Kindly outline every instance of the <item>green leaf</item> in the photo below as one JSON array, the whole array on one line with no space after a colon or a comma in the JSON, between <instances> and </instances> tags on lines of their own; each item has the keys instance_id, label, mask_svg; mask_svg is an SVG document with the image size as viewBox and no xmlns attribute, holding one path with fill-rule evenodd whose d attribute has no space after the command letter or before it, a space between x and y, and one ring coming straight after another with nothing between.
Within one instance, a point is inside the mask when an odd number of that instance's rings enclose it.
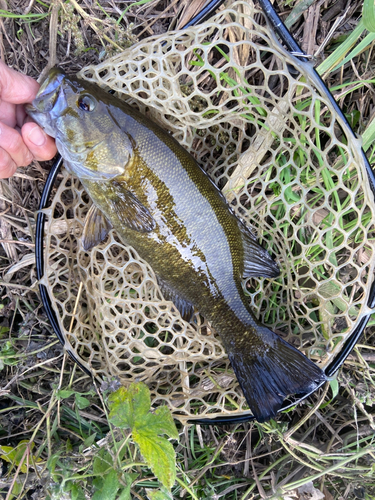
<instances>
[{"instance_id":1,"label":"green leaf","mask_svg":"<svg viewBox=\"0 0 375 500\"><path fill-rule=\"evenodd\" d=\"M0 361L1 359L3 365L7 365L11 366L16 364L19 362L17 358L18 357L14 357L17 353L17 352L14 348L12 342L8 341L1 347L0 356Z\"/></svg>"},{"instance_id":2,"label":"green leaf","mask_svg":"<svg viewBox=\"0 0 375 500\"><path fill-rule=\"evenodd\" d=\"M109 397L110 411L109 419L111 423L121 428L131 428L134 441L139 445L141 453L148 465L163 485L169 489L173 486L176 478L176 457L172 444L165 438L159 435L164 434L172 438L178 439L178 433L171 414L168 408L164 406L159 408L153 413L150 412L151 404L150 394L146 385L142 383L135 383L130 385L128 389L121 388Z\"/></svg>"},{"instance_id":3,"label":"green leaf","mask_svg":"<svg viewBox=\"0 0 375 500\"><path fill-rule=\"evenodd\" d=\"M375 141L375 117L373 117L373 118L369 124L368 124L366 129L362 135L363 144L363 148L365 152L366 152Z\"/></svg>"},{"instance_id":4,"label":"green leaf","mask_svg":"<svg viewBox=\"0 0 375 500\"><path fill-rule=\"evenodd\" d=\"M122 491L117 500L131 500L130 491L131 485L129 485Z\"/></svg>"},{"instance_id":5,"label":"green leaf","mask_svg":"<svg viewBox=\"0 0 375 500\"><path fill-rule=\"evenodd\" d=\"M25 454L28 445L30 450L34 447L33 443L29 446L29 440L22 440L16 447L6 446L0 446L0 458L12 464L17 467L22 463L21 468L21 472L26 473L28 472L28 462L30 467L34 467L33 463L37 463L42 461L41 459L31 455L27 458Z\"/></svg>"},{"instance_id":6,"label":"green leaf","mask_svg":"<svg viewBox=\"0 0 375 500\"><path fill-rule=\"evenodd\" d=\"M339 389L339 385L337 379L338 378L333 378L335 379L330 380L330 385L332 392L332 397L331 401L338 395Z\"/></svg>"},{"instance_id":7,"label":"green leaf","mask_svg":"<svg viewBox=\"0 0 375 500\"><path fill-rule=\"evenodd\" d=\"M85 439L83 443L84 447L88 447L92 446L92 444L96 441L97 437L97 433L93 433L93 434L89 436Z\"/></svg>"},{"instance_id":8,"label":"green leaf","mask_svg":"<svg viewBox=\"0 0 375 500\"><path fill-rule=\"evenodd\" d=\"M149 391L146 385L142 383L134 383L130 385L128 389L121 387L115 392L110 395L108 399L111 409L109 417L110 422L116 426L121 428L134 427L139 421L140 423L150 409L151 403Z\"/></svg>"},{"instance_id":9,"label":"green leaf","mask_svg":"<svg viewBox=\"0 0 375 500\"><path fill-rule=\"evenodd\" d=\"M289 30L293 25L314 2L314 0L301 0L303 1L297 3L297 5L293 8L291 12L287 18L284 22L285 25Z\"/></svg>"},{"instance_id":10,"label":"green leaf","mask_svg":"<svg viewBox=\"0 0 375 500\"><path fill-rule=\"evenodd\" d=\"M165 492L158 490L146 489L146 493L149 500L173 500L173 498Z\"/></svg>"},{"instance_id":11,"label":"green leaf","mask_svg":"<svg viewBox=\"0 0 375 500\"><path fill-rule=\"evenodd\" d=\"M3 338L4 335L10 331L10 329L9 328L4 326L0 326L0 339ZM1 312L1 307L0 310Z\"/></svg>"},{"instance_id":12,"label":"green leaf","mask_svg":"<svg viewBox=\"0 0 375 500\"><path fill-rule=\"evenodd\" d=\"M92 500L116 500L116 495L119 488L119 482L116 471L112 469L105 477L102 487L93 494Z\"/></svg>"},{"instance_id":13,"label":"green leaf","mask_svg":"<svg viewBox=\"0 0 375 500\"><path fill-rule=\"evenodd\" d=\"M71 496L71 500L84 500L86 499L84 491L78 484L74 483L73 484L70 492Z\"/></svg>"},{"instance_id":14,"label":"green leaf","mask_svg":"<svg viewBox=\"0 0 375 500\"><path fill-rule=\"evenodd\" d=\"M107 451L103 448L101 448L98 453L94 459L93 464L93 471L94 475L102 475L106 473L109 469L113 468L113 460L109 452Z\"/></svg>"},{"instance_id":15,"label":"green leaf","mask_svg":"<svg viewBox=\"0 0 375 500\"><path fill-rule=\"evenodd\" d=\"M133 430L133 437L135 442L139 445L141 453L148 465L160 481L170 490L176 480L176 457L174 449L171 443L166 439L162 437L158 437L152 429L148 429L144 428Z\"/></svg>"},{"instance_id":16,"label":"green leaf","mask_svg":"<svg viewBox=\"0 0 375 500\"><path fill-rule=\"evenodd\" d=\"M149 413L145 416L141 426L140 426L138 430L145 428L146 429L151 429L156 435L161 434L165 434L174 439L178 439L179 436L171 414L167 406L161 406L153 413Z\"/></svg>"},{"instance_id":17,"label":"green leaf","mask_svg":"<svg viewBox=\"0 0 375 500\"><path fill-rule=\"evenodd\" d=\"M75 394L75 391L73 390L58 390L56 394L57 399L66 399L70 397L71 395Z\"/></svg>"},{"instance_id":18,"label":"green leaf","mask_svg":"<svg viewBox=\"0 0 375 500\"><path fill-rule=\"evenodd\" d=\"M132 483L138 477L138 473L130 473L128 474L124 474L123 477L126 483L126 486L123 490L119 496L117 500L131 500L130 492Z\"/></svg>"},{"instance_id":19,"label":"green leaf","mask_svg":"<svg viewBox=\"0 0 375 500\"><path fill-rule=\"evenodd\" d=\"M19 499L19 494L24 491L24 486L22 481L18 481L17 479L13 485L9 498L9 500L17 500L18 497ZM4 490L0 491L3 492L3 491Z\"/></svg>"},{"instance_id":20,"label":"green leaf","mask_svg":"<svg viewBox=\"0 0 375 500\"><path fill-rule=\"evenodd\" d=\"M86 407L90 406L90 401L86 398L76 393L75 396L75 400L78 408L81 409L88 408Z\"/></svg>"},{"instance_id":21,"label":"green leaf","mask_svg":"<svg viewBox=\"0 0 375 500\"><path fill-rule=\"evenodd\" d=\"M322 76L332 70L345 56L357 43L365 28L364 27L363 19L361 19L356 27L343 43L341 43L339 47L317 67L317 72Z\"/></svg>"},{"instance_id":22,"label":"green leaf","mask_svg":"<svg viewBox=\"0 0 375 500\"><path fill-rule=\"evenodd\" d=\"M364 24L366 29L371 32L375 32L375 13L374 0L364 0L363 9L363 18Z\"/></svg>"},{"instance_id":23,"label":"green leaf","mask_svg":"<svg viewBox=\"0 0 375 500\"><path fill-rule=\"evenodd\" d=\"M365 51L370 49L372 47L372 43L375 39L375 32L370 32L372 33L367 34L363 40L354 48L351 51L338 65L334 67L332 71L335 71L352 59L356 56Z\"/></svg>"}]
</instances>

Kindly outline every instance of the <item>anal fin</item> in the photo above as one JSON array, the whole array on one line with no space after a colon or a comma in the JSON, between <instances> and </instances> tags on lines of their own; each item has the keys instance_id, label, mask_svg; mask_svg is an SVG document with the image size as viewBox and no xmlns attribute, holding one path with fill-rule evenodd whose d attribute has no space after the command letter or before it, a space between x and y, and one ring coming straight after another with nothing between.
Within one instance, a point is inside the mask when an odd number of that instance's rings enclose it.
<instances>
[{"instance_id":1,"label":"anal fin","mask_svg":"<svg viewBox=\"0 0 375 500\"><path fill-rule=\"evenodd\" d=\"M158 277L158 283L163 295L165 299L171 301L179 311L181 316L185 321L190 321L194 313L194 306L188 301L184 298L167 283L163 280Z\"/></svg>"}]
</instances>

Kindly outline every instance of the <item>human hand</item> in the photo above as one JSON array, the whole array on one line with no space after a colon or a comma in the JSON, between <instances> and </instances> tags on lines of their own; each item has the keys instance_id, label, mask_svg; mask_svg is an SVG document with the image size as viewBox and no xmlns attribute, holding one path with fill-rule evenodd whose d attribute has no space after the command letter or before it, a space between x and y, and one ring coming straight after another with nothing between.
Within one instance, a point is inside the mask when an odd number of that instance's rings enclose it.
<instances>
[{"instance_id":1,"label":"human hand","mask_svg":"<svg viewBox=\"0 0 375 500\"><path fill-rule=\"evenodd\" d=\"M6 178L11 177L19 166L27 166L33 159L43 161L51 159L56 153L55 141L50 137L34 122L29 118L24 109L23 104L31 102L35 97L40 85L32 78L22 74L10 68L0 61L0 178Z\"/></svg>"}]
</instances>

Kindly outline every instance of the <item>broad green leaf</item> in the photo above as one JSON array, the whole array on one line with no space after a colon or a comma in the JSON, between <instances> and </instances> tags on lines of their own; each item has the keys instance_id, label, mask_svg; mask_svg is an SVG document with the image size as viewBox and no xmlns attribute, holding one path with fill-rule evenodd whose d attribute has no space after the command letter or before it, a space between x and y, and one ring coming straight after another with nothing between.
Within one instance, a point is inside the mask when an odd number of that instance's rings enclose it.
<instances>
[{"instance_id":1,"label":"broad green leaf","mask_svg":"<svg viewBox=\"0 0 375 500\"><path fill-rule=\"evenodd\" d=\"M128 474L124 474L123 477L126 483L126 487L123 490L119 496L117 500L131 500L131 498L130 494L132 482L138 477L138 473L132 473Z\"/></svg>"},{"instance_id":2,"label":"broad green leaf","mask_svg":"<svg viewBox=\"0 0 375 500\"><path fill-rule=\"evenodd\" d=\"M70 491L71 496L71 500L86 500L86 497L84 491L78 484L75 483L74 482Z\"/></svg>"},{"instance_id":3,"label":"broad green leaf","mask_svg":"<svg viewBox=\"0 0 375 500\"><path fill-rule=\"evenodd\" d=\"M144 420L141 425L137 427L140 433L143 428L147 429L152 430L156 435L165 434L174 439L178 439L179 435L171 414L169 410L166 406L161 406L153 413L148 413L144 418Z\"/></svg>"},{"instance_id":4,"label":"broad green leaf","mask_svg":"<svg viewBox=\"0 0 375 500\"><path fill-rule=\"evenodd\" d=\"M93 494L92 500L116 500L116 495L119 488L119 481L117 475L117 473L113 468L105 477L102 487Z\"/></svg>"},{"instance_id":5,"label":"broad green leaf","mask_svg":"<svg viewBox=\"0 0 375 500\"><path fill-rule=\"evenodd\" d=\"M363 11L363 18L364 24L366 29L371 32L375 32L375 11L374 0L364 0Z\"/></svg>"},{"instance_id":6,"label":"broad green leaf","mask_svg":"<svg viewBox=\"0 0 375 500\"><path fill-rule=\"evenodd\" d=\"M149 500L173 500L173 498L165 492L158 490L146 489L146 493Z\"/></svg>"},{"instance_id":7,"label":"broad green leaf","mask_svg":"<svg viewBox=\"0 0 375 500\"><path fill-rule=\"evenodd\" d=\"M9 495L9 500L17 500L17 499L24 489L23 481L20 481L16 480L11 490L10 497ZM2 493L4 492L2 491L1 491Z\"/></svg>"},{"instance_id":8,"label":"broad green leaf","mask_svg":"<svg viewBox=\"0 0 375 500\"><path fill-rule=\"evenodd\" d=\"M29 442L28 440L22 440L15 448L10 446L0 446L0 458L8 462L13 464L17 468L19 466L24 455ZM21 472L26 473L28 472L27 462L27 458L25 458L21 466ZM29 457L29 463L31 468L33 463L37 463L43 461L39 458L33 457ZM34 446L32 443L31 450Z\"/></svg>"},{"instance_id":9,"label":"broad green leaf","mask_svg":"<svg viewBox=\"0 0 375 500\"><path fill-rule=\"evenodd\" d=\"M337 379L338 378L333 378L335 379L330 380L330 385L332 392L332 399L333 399L338 395L339 389L339 385Z\"/></svg>"},{"instance_id":10,"label":"broad green leaf","mask_svg":"<svg viewBox=\"0 0 375 500\"><path fill-rule=\"evenodd\" d=\"M134 441L139 445L141 453L148 465L163 484L170 489L175 482L176 474L176 459L174 450L172 444L165 438L159 435L165 434L173 438L178 438L178 433L169 410L167 407L160 407L153 413L150 412L151 404L150 394L146 385L142 383L135 383L130 385L128 389L121 388L109 397L110 411L109 419L111 423L121 428L131 428Z\"/></svg>"},{"instance_id":11,"label":"broad green leaf","mask_svg":"<svg viewBox=\"0 0 375 500\"><path fill-rule=\"evenodd\" d=\"M66 399L75 394L75 391L73 390L58 390L56 394L57 399Z\"/></svg>"},{"instance_id":12,"label":"broad green leaf","mask_svg":"<svg viewBox=\"0 0 375 500\"><path fill-rule=\"evenodd\" d=\"M133 429L133 437L135 442L139 445L141 453L148 465L163 485L170 489L174 484L176 477L176 457L174 449L171 443L165 438L157 436L154 432L143 427L142 429Z\"/></svg>"},{"instance_id":13,"label":"broad green leaf","mask_svg":"<svg viewBox=\"0 0 375 500\"><path fill-rule=\"evenodd\" d=\"M117 500L131 500L130 491L131 485L129 485L122 491Z\"/></svg>"},{"instance_id":14,"label":"broad green leaf","mask_svg":"<svg viewBox=\"0 0 375 500\"><path fill-rule=\"evenodd\" d=\"M113 468L113 460L109 452L107 451L103 448L101 448L98 453L95 457L93 463L93 471L94 475L100 475L105 474L108 470Z\"/></svg>"},{"instance_id":15,"label":"broad green leaf","mask_svg":"<svg viewBox=\"0 0 375 500\"><path fill-rule=\"evenodd\" d=\"M75 396L75 400L78 408L81 409L88 408L86 407L90 406L90 401L86 398L76 393Z\"/></svg>"},{"instance_id":16,"label":"broad green leaf","mask_svg":"<svg viewBox=\"0 0 375 500\"><path fill-rule=\"evenodd\" d=\"M47 468L52 475L54 474L55 470L56 467L61 457L62 450L59 450L59 451L52 455L51 456L47 461Z\"/></svg>"},{"instance_id":17,"label":"broad green leaf","mask_svg":"<svg viewBox=\"0 0 375 500\"><path fill-rule=\"evenodd\" d=\"M117 391L110 395L108 399L111 411L109 417L110 422L116 426L121 428L134 427L139 422L141 422L150 409L151 403L149 391L146 385L142 383L132 383L128 389L121 387Z\"/></svg>"},{"instance_id":18,"label":"broad green leaf","mask_svg":"<svg viewBox=\"0 0 375 500\"><path fill-rule=\"evenodd\" d=\"M11 366L16 364L20 361L14 356L18 353L17 352L14 348L12 342L8 341L1 347L0 356L0 361L1 359L3 365L6 365Z\"/></svg>"},{"instance_id":19,"label":"broad green leaf","mask_svg":"<svg viewBox=\"0 0 375 500\"><path fill-rule=\"evenodd\" d=\"M92 444L96 441L97 437L97 433L93 433L93 434L89 436L84 440L83 445L84 447L88 447L92 446Z\"/></svg>"},{"instance_id":20,"label":"broad green leaf","mask_svg":"<svg viewBox=\"0 0 375 500\"><path fill-rule=\"evenodd\" d=\"M4 326L0 326L0 339L3 338L4 335L10 331L10 329L9 328ZM1 312L1 307L0 310Z\"/></svg>"}]
</instances>

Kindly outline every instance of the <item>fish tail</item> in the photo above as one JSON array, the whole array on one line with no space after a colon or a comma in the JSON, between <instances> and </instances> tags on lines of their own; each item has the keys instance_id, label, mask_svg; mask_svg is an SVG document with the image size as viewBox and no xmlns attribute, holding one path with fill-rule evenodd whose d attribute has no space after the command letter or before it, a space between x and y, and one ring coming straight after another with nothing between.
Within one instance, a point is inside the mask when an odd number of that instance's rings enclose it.
<instances>
[{"instance_id":1,"label":"fish tail","mask_svg":"<svg viewBox=\"0 0 375 500\"><path fill-rule=\"evenodd\" d=\"M265 344L247 354L243 354L243 349L236 349L233 345L227 350L230 361L248 404L258 422L263 422L275 417L284 400L288 396L297 394L302 395L312 392L326 379L324 372L315 364L298 350L267 328L263 326L257 326L257 331Z\"/></svg>"}]
</instances>

